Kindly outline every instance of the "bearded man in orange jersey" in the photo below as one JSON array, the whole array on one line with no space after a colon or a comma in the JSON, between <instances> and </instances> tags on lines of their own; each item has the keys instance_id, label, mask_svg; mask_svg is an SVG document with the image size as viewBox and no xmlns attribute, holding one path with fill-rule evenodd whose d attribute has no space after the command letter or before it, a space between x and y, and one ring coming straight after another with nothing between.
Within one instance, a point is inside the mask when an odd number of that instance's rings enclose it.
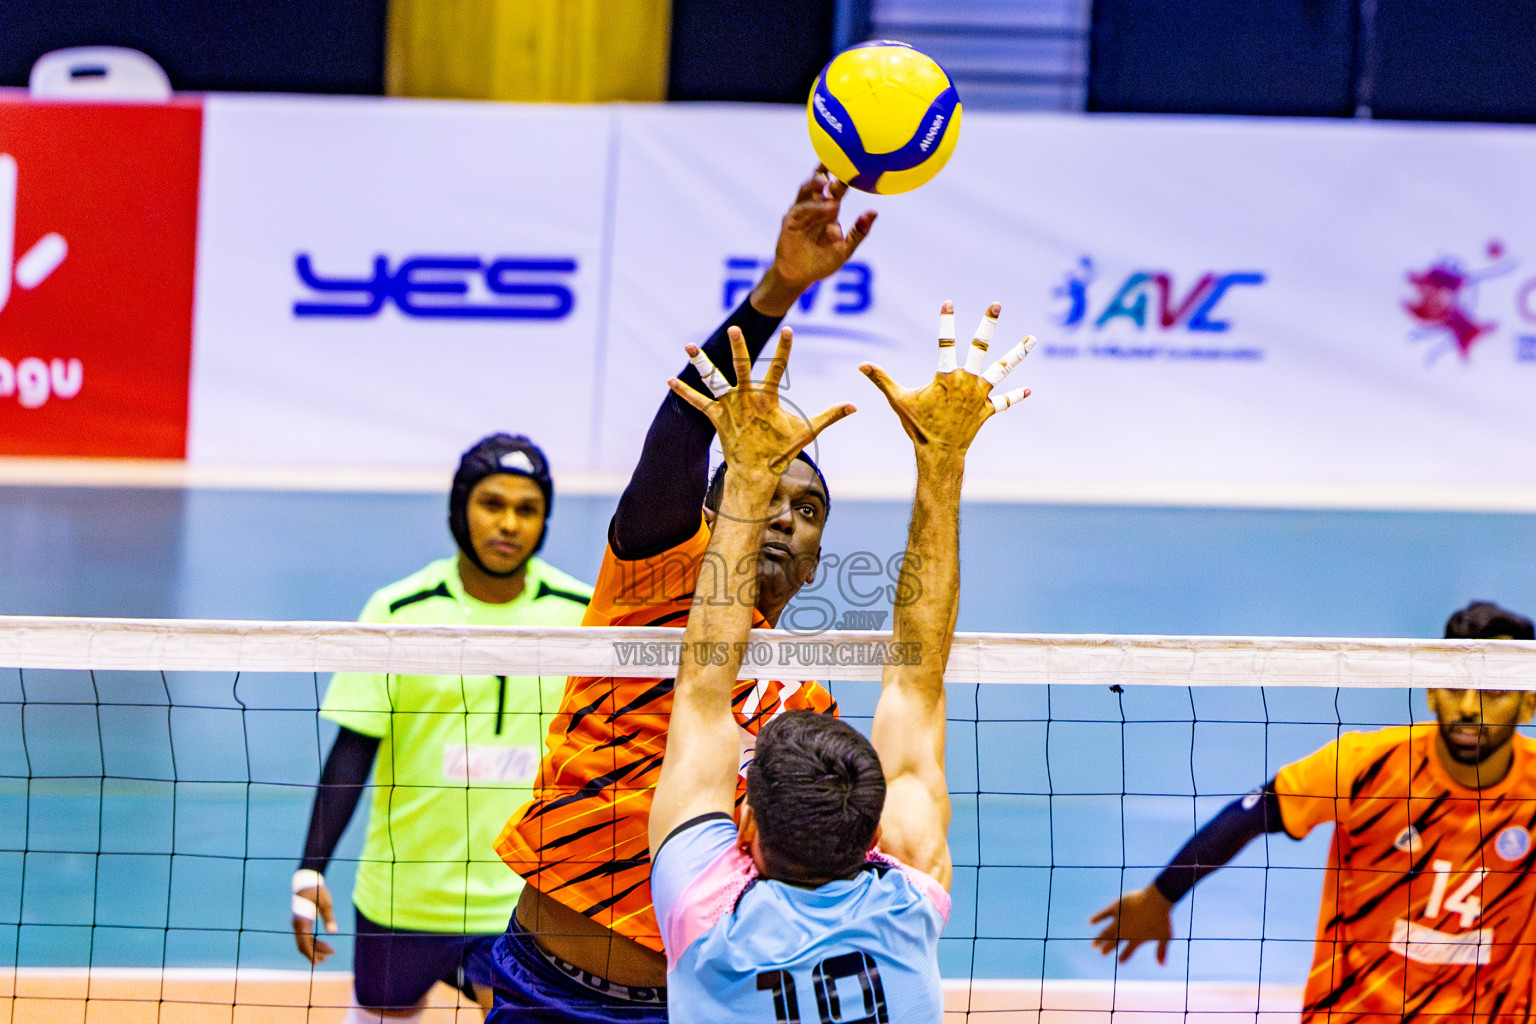
<instances>
[{"instance_id":1,"label":"bearded man in orange jersey","mask_svg":"<svg viewBox=\"0 0 1536 1024\"><path fill-rule=\"evenodd\" d=\"M1109 922L1095 939L1095 948L1109 956L1124 942L1122 963L1144 942L1156 942L1159 963L1165 962L1172 905L1203 877L1224 864L1258 834L1282 831L1299 840L1325 821L1336 824L1325 881L1313 967L1307 980L1302 1018L1308 1024L1400 1024L1404 1021L1452 1021L1456 1024L1511 1024L1530 1020L1536 963L1536 844L1536 742L1515 732L1536 710L1536 692L1430 688L1427 703L1438 721L1341 736L1325 748L1280 770L1271 782L1228 806L1186 844L1152 885L1121 897L1091 920ZM1536 639L1532 621L1487 602L1476 602L1450 618L1445 636L1455 639Z\"/></svg>"},{"instance_id":2,"label":"bearded man in orange jersey","mask_svg":"<svg viewBox=\"0 0 1536 1024\"><path fill-rule=\"evenodd\" d=\"M492 1022L658 1022L665 1019L666 959L649 887L648 818L665 748L674 680L667 678L572 677L551 727L532 802L515 814L495 843L500 856L527 883L513 919L494 952L501 974ZM706 415L669 392L650 427L637 464L608 530L608 547L583 624L603 626L684 626L725 484L718 472L711 482L707 465L715 429ZM730 339L734 335L754 359L802 293L845 265L876 218L867 211L844 234L837 221L846 187L819 168L803 184L782 222L773 264L753 290L701 348L688 348L692 362L677 377L702 395L717 394L735 384ZM773 627L796 592L814 578L831 495L812 459L802 453L783 473L762 530L754 627ZM733 689L733 710L741 731L744 761L760 727L785 710L835 713L833 698L814 681L747 680Z\"/></svg>"}]
</instances>

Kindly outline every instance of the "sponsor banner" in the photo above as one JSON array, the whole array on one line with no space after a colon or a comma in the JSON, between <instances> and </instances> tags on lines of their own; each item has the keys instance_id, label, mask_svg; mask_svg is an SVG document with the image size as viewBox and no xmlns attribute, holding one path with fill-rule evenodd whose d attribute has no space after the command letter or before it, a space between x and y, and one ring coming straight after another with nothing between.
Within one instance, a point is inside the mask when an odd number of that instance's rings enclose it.
<instances>
[{"instance_id":1,"label":"sponsor banner","mask_svg":"<svg viewBox=\"0 0 1536 1024\"><path fill-rule=\"evenodd\" d=\"M0 455L182 459L185 455L201 125L200 106L187 102L158 105L40 103L0 98Z\"/></svg>"},{"instance_id":2,"label":"sponsor banner","mask_svg":"<svg viewBox=\"0 0 1536 1024\"><path fill-rule=\"evenodd\" d=\"M737 106L565 107L355 99L214 96L199 104L102 106L5 101L0 113L0 454L182 458L198 470L257 465L441 473L473 439L499 428L529 433L547 448L560 475L622 480L686 342L702 340L767 266L778 221L813 159L800 109ZM809 412L851 398L864 411L832 431L815 453L843 493L902 493L912 470L905 439L856 364L873 359L908 383L932 373L938 303L956 299L961 352L987 301L1005 303L994 356L1029 331L1041 342L1013 380L1036 395L982 432L968 470L969 495L1190 499L1224 486L1263 495L1317 493L1536 494L1536 459L1518 442L1536 427L1536 198L1523 185L1536 163L1536 132L1519 128L1180 118L977 115L968 117L953 161L933 183L907 196L849 198L844 223L869 206L882 217L852 263L799 301L788 318L799 338L786 397Z\"/></svg>"},{"instance_id":3,"label":"sponsor banner","mask_svg":"<svg viewBox=\"0 0 1536 1024\"><path fill-rule=\"evenodd\" d=\"M190 456L197 463L449 468L473 440L498 430L528 433L543 445L557 468L580 468L591 459L592 395L600 366L604 199L611 172L611 113L608 109L475 103L220 96L207 99Z\"/></svg>"},{"instance_id":4,"label":"sponsor banner","mask_svg":"<svg viewBox=\"0 0 1536 1024\"><path fill-rule=\"evenodd\" d=\"M968 493L1024 494L1051 480L1067 493L1195 495L1208 485L1457 489L1536 487L1536 459L1518 440L1536 433L1536 202L1525 181L1536 168L1536 133L1521 129L1192 118L1012 116L968 114L951 164L923 190L893 198L849 194L844 223L868 206L881 212L872 235L847 268L804 299L786 320L798 332L787 397L809 413L852 399L862 412L831 430L816 453L834 482L888 493L911 475L909 446L879 394L854 369L861 360L877 361L907 384L927 379L936 364L937 309L946 297L956 300L961 354L988 301L1004 303L993 358L1030 332L1040 344L1008 384L1032 386L1035 396L982 431L967 469ZM747 291L769 259L778 218L814 161L800 110L726 107L628 109L622 117L611 318L596 469L619 473L631 466L666 377L683 365L682 344L700 340Z\"/></svg>"}]
</instances>

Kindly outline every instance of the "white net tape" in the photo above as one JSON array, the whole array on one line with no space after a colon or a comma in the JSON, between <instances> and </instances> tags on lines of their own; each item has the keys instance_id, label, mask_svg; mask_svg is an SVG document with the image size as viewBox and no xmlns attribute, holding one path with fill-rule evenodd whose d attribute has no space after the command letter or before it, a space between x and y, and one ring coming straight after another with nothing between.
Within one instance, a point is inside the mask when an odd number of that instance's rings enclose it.
<instances>
[{"instance_id":1,"label":"white net tape","mask_svg":"<svg viewBox=\"0 0 1536 1024\"><path fill-rule=\"evenodd\" d=\"M351 623L109 619L0 616L0 666L33 669L289 672L350 671L389 673L616 676L645 678L674 675L681 656L681 628L527 628L372 625ZM945 678L952 683L1323 686L1327 687L1536 689L1536 643L1500 641L956 633ZM741 677L878 680L886 660L920 658L926 653L892 644L890 633L839 630L807 636L760 629L745 650Z\"/></svg>"}]
</instances>

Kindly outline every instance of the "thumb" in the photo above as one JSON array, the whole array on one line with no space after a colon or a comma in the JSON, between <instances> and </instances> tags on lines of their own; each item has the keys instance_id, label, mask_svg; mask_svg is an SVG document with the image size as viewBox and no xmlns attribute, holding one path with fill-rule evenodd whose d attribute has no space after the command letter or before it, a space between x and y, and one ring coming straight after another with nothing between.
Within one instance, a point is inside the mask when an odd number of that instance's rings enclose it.
<instances>
[{"instance_id":1,"label":"thumb","mask_svg":"<svg viewBox=\"0 0 1536 1024\"><path fill-rule=\"evenodd\" d=\"M812 438L817 436L832 424L856 412L856 407L850 403L844 403L829 408L813 418L810 425Z\"/></svg>"},{"instance_id":2,"label":"thumb","mask_svg":"<svg viewBox=\"0 0 1536 1024\"><path fill-rule=\"evenodd\" d=\"M859 365L859 370L875 384L888 399L893 399L901 389L879 365L867 362Z\"/></svg>"},{"instance_id":3,"label":"thumb","mask_svg":"<svg viewBox=\"0 0 1536 1024\"><path fill-rule=\"evenodd\" d=\"M333 912L333 902L327 888L322 886L317 893L317 907L327 932L336 933L338 929Z\"/></svg>"}]
</instances>

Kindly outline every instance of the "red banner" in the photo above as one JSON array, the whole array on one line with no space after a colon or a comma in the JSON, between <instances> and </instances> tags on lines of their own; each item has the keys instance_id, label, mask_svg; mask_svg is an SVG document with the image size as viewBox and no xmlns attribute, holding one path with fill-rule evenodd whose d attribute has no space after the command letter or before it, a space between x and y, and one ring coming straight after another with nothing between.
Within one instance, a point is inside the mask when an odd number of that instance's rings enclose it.
<instances>
[{"instance_id":1,"label":"red banner","mask_svg":"<svg viewBox=\"0 0 1536 1024\"><path fill-rule=\"evenodd\" d=\"M0 455L185 458L186 445L202 118L201 103L181 101L160 105L106 105L0 100Z\"/></svg>"}]
</instances>

